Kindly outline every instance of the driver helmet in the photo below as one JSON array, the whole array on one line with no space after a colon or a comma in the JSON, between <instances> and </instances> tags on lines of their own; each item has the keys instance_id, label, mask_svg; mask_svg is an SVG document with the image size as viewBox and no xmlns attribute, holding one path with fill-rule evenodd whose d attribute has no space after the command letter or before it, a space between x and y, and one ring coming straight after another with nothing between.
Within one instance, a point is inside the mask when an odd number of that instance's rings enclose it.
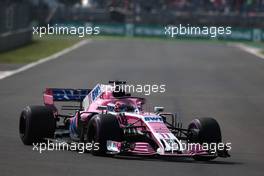
<instances>
[{"instance_id":1,"label":"driver helmet","mask_svg":"<svg viewBox=\"0 0 264 176\"><path fill-rule=\"evenodd\" d=\"M135 112L135 108L131 102L124 100L119 100L115 102L115 109L114 107L115 112Z\"/></svg>"}]
</instances>

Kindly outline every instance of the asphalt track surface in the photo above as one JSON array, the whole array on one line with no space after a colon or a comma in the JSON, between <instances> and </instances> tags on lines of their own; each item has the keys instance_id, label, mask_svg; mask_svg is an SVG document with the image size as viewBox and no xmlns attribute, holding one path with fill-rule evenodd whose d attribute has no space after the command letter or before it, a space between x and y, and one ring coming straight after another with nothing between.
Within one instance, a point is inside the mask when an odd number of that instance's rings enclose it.
<instances>
[{"instance_id":1,"label":"asphalt track surface","mask_svg":"<svg viewBox=\"0 0 264 176\"><path fill-rule=\"evenodd\" d=\"M221 44L193 42L177 42L129 40L95 40L59 58L40 65L26 71L0 81L0 112L1 116L0 131L0 175L34 175L38 176L45 175L81 175L100 176L159 175L201 175L206 176L215 175L235 175L239 176L246 175L263 175L264 169L263 165L264 161L263 139L264 133L264 61L240 50ZM232 142L231 158L225 159L220 158L210 162L197 162L190 159L173 159L167 158L155 159L131 157L122 157L114 158L96 157L89 154L81 154L69 151L45 152L41 154L32 150L32 146L24 146L18 137L18 119L20 112L26 105L42 103L42 92L45 87L69 87L80 88L92 87L98 82L106 82L110 79L124 79L133 84L148 83L166 84L166 93L148 95L149 107L156 105L164 106L169 111L179 111L185 125L194 117L207 116L215 117L221 125L223 137L226 142Z\"/></svg>"}]
</instances>

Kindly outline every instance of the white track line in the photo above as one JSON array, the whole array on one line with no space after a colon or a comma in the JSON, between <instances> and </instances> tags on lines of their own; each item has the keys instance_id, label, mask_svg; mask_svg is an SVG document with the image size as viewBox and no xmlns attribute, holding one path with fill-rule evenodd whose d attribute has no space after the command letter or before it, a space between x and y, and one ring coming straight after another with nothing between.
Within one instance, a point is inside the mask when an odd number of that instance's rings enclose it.
<instances>
[{"instance_id":1,"label":"white track line","mask_svg":"<svg viewBox=\"0 0 264 176\"><path fill-rule=\"evenodd\" d=\"M260 58L260 59L264 59L264 54L261 54L261 49L252 47L246 45L241 43L234 44L230 43L232 44L229 43L228 45L236 47L251 54L256 56Z\"/></svg>"},{"instance_id":2,"label":"white track line","mask_svg":"<svg viewBox=\"0 0 264 176\"><path fill-rule=\"evenodd\" d=\"M0 71L0 80L5 78L16 74L27 70L38 65L48 61L56 59L61 56L66 54L84 45L91 42L90 40L83 40L74 45L61 51L54 54L45 58L39 60L35 62L30 63L15 70L7 71Z\"/></svg>"}]
</instances>

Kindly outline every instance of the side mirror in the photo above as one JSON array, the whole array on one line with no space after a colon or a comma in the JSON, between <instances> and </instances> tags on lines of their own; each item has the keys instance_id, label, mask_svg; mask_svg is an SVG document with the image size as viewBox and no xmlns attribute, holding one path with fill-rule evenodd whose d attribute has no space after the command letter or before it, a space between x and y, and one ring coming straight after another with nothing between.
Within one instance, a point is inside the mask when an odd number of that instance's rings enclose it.
<instances>
[{"instance_id":1,"label":"side mirror","mask_svg":"<svg viewBox=\"0 0 264 176\"><path fill-rule=\"evenodd\" d=\"M99 106L98 105L97 110L101 110L102 111L107 110L107 106Z\"/></svg>"},{"instance_id":2,"label":"side mirror","mask_svg":"<svg viewBox=\"0 0 264 176\"><path fill-rule=\"evenodd\" d=\"M112 103L108 103L107 106L107 110L111 112L114 112L115 106L116 105Z\"/></svg>"},{"instance_id":3,"label":"side mirror","mask_svg":"<svg viewBox=\"0 0 264 176\"><path fill-rule=\"evenodd\" d=\"M154 112L157 113L163 112L164 111L164 107L156 107L155 105L154 110Z\"/></svg>"}]
</instances>

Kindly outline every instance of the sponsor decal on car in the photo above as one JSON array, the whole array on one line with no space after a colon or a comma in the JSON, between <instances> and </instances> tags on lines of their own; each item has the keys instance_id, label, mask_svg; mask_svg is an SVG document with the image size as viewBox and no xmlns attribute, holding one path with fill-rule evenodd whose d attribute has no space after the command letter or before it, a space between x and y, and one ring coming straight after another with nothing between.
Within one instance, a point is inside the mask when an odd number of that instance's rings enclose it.
<instances>
[{"instance_id":1,"label":"sponsor decal on car","mask_svg":"<svg viewBox=\"0 0 264 176\"><path fill-rule=\"evenodd\" d=\"M156 117L154 116L148 116L144 117L144 120L147 122L163 122L163 119L161 117L157 116Z\"/></svg>"},{"instance_id":2,"label":"sponsor decal on car","mask_svg":"<svg viewBox=\"0 0 264 176\"><path fill-rule=\"evenodd\" d=\"M101 94L102 92L100 84L99 84L92 90L91 95L92 101L96 100Z\"/></svg>"}]
</instances>

